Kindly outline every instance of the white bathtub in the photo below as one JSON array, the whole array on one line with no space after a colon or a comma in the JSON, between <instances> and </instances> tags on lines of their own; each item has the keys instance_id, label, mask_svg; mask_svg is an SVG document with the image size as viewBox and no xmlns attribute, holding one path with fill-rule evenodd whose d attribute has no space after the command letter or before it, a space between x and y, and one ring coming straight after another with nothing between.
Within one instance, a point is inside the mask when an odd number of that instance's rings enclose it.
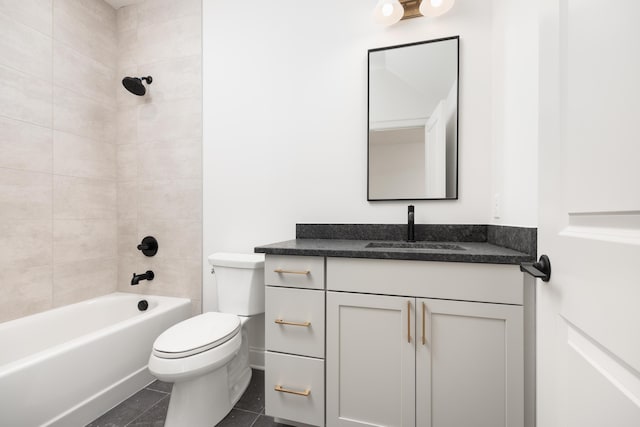
<instances>
[{"instance_id":1,"label":"white bathtub","mask_svg":"<svg viewBox=\"0 0 640 427\"><path fill-rule=\"evenodd\" d=\"M0 426L22 427L49 426L83 426L154 380L146 369L153 342L157 336L170 326L191 316L191 305L189 299L117 293L62 307L0 324ZM146 311L138 311L138 301L146 299L150 305Z\"/></svg>"}]
</instances>

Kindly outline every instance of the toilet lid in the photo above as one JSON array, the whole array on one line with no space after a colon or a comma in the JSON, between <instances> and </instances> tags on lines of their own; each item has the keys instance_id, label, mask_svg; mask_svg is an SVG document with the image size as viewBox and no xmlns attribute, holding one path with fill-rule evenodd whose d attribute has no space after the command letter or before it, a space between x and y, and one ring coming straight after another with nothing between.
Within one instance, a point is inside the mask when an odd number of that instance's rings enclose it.
<instances>
[{"instance_id":1,"label":"toilet lid","mask_svg":"<svg viewBox=\"0 0 640 427\"><path fill-rule=\"evenodd\" d=\"M169 328L156 339L153 346L153 351L156 356L163 358L178 358L193 355L213 348L227 341L239 332L241 325L240 319L235 314L211 312L207 312L181 322Z\"/></svg>"}]
</instances>

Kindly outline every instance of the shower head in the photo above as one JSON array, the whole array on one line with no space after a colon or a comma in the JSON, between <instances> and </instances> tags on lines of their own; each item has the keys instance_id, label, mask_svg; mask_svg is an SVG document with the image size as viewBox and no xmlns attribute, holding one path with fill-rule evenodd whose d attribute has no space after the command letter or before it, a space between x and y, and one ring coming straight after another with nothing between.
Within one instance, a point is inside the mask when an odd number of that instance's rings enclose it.
<instances>
[{"instance_id":1,"label":"shower head","mask_svg":"<svg viewBox=\"0 0 640 427\"><path fill-rule=\"evenodd\" d=\"M151 76L146 76L148 77L143 77L139 78L135 77L127 77L123 78L122 83L125 88L130 92L136 95L141 96L145 95L146 91L146 87L142 84L142 80L146 80L147 84L151 84L153 80Z\"/></svg>"}]
</instances>

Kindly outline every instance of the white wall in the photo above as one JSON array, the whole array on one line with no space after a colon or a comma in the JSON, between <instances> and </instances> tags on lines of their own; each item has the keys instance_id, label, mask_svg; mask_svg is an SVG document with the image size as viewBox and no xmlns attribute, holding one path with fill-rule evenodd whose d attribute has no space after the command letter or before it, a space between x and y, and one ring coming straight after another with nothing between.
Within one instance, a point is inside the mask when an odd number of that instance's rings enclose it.
<instances>
[{"instance_id":1,"label":"white wall","mask_svg":"<svg viewBox=\"0 0 640 427\"><path fill-rule=\"evenodd\" d=\"M492 111L492 9L484 2L459 0L450 13L438 19L412 19L388 28L378 26L371 19L374 0L307 2L302 9L297 1L265 2L217 2L203 0L203 36L204 134L203 138L204 186L204 255L218 250L251 252L254 246L295 237L295 222L354 223L401 223L405 221L406 202L366 202L367 49L454 35L461 35L460 176L459 201L416 202L416 221L424 223L488 223L490 215Z\"/></svg>"},{"instance_id":2,"label":"white wall","mask_svg":"<svg viewBox=\"0 0 640 427\"><path fill-rule=\"evenodd\" d=\"M538 3L525 0L494 0L494 21L493 124L494 130L492 151L493 159L493 170L491 223L504 225L537 226L538 188L537 184L538 116ZM499 200L497 210L494 205L496 194Z\"/></svg>"}]
</instances>

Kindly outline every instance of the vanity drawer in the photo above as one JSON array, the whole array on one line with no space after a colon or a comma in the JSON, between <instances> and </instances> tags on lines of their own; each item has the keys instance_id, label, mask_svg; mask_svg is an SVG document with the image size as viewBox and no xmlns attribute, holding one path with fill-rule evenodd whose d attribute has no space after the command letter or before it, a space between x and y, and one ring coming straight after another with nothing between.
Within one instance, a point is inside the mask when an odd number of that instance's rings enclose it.
<instances>
[{"instance_id":1,"label":"vanity drawer","mask_svg":"<svg viewBox=\"0 0 640 427\"><path fill-rule=\"evenodd\" d=\"M325 295L324 291L301 289L283 288L266 286L265 339L267 350L297 354L307 356L323 358L324 354L325 319Z\"/></svg>"},{"instance_id":2,"label":"vanity drawer","mask_svg":"<svg viewBox=\"0 0 640 427\"><path fill-rule=\"evenodd\" d=\"M324 257L295 256L267 255L265 259L265 282L267 285L300 288L324 289L325 265Z\"/></svg>"},{"instance_id":3,"label":"vanity drawer","mask_svg":"<svg viewBox=\"0 0 640 427\"><path fill-rule=\"evenodd\" d=\"M336 258L328 257L326 270L328 290L391 295L410 295L416 297L523 305L523 276L517 265L499 264L463 263L424 261Z\"/></svg>"},{"instance_id":4,"label":"vanity drawer","mask_svg":"<svg viewBox=\"0 0 640 427\"><path fill-rule=\"evenodd\" d=\"M267 415L316 426L324 426L324 360L312 358L275 353L267 351L265 361L265 411Z\"/></svg>"}]
</instances>

